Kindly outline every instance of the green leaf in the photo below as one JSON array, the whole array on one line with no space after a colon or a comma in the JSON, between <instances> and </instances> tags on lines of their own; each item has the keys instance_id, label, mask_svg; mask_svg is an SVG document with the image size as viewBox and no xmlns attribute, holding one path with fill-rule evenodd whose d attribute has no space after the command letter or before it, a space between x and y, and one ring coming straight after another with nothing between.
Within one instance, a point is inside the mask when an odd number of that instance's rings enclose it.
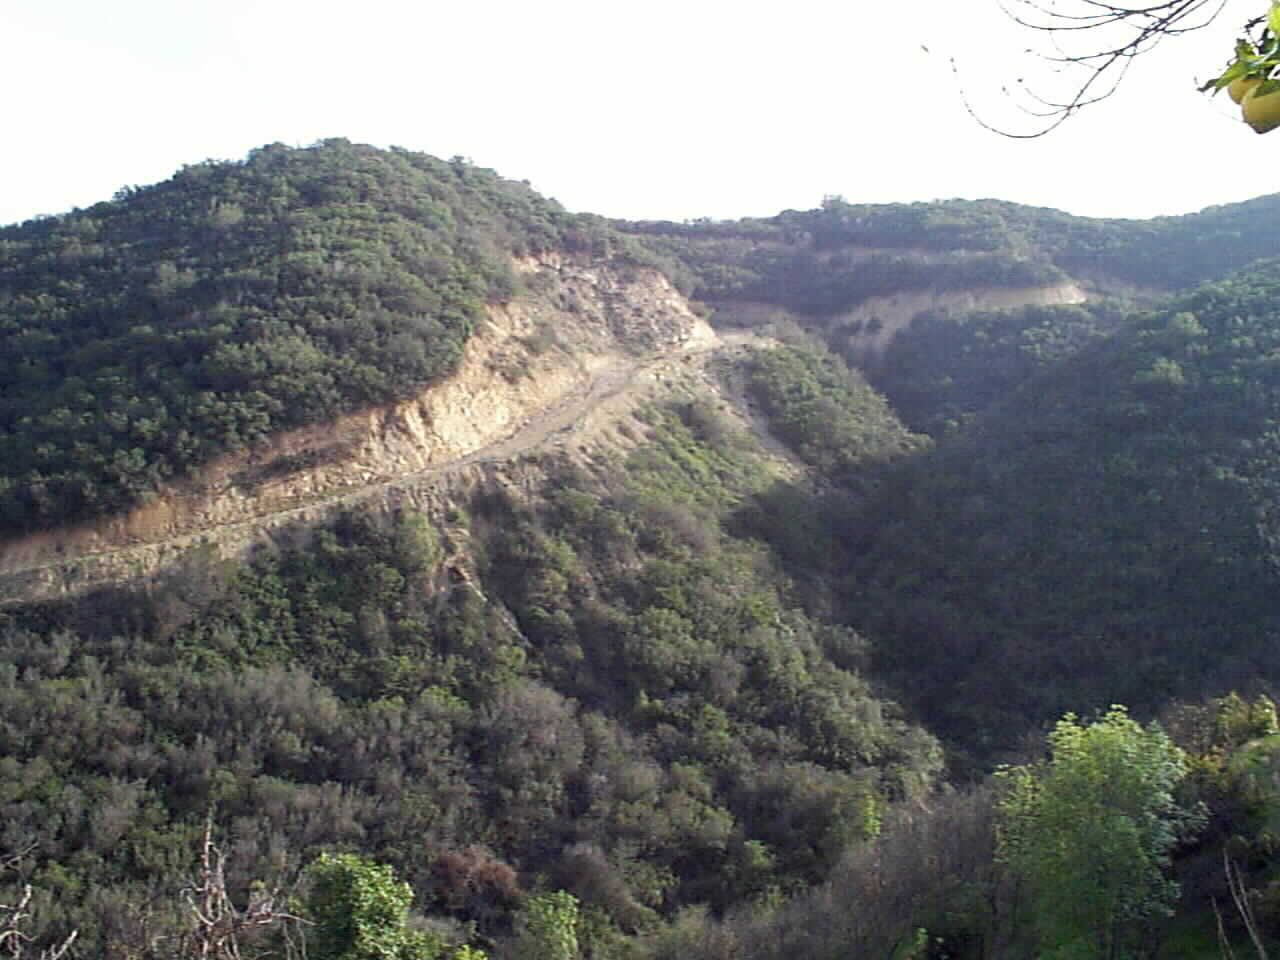
<instances>
[{"instance_id":1,"label":"green leaf","mask_svg":"<svg viewBox=\"0 0 1280 960\"><path fill-rule=\"evenodd\" d=\"M1217 91L1223 89L1239 78L1252 75L1266 75L1277 65L1275 36L1269 36L1264 44L1264 50L1259 50L1248 39L1238 38L1235 45L1233 60L1219 76L1202 84L1198 89L1202 92ZM1280 9L1278 4L1273 10Z\"/></svg>"},{"instance_id":2,"label":"green leaf","mask_svg":"<svg viewBox=\"0 0 1280 960\"><path fill-rule=\"evenodd\" d=\"M1201 89L1202 92L1211 88L1216 91L1225 88L1237 79L1248 75L1250 71L1250 64L1242 61L1236 61L1228 67L1226 71L1218 78L1205 84Z\"/></svg>"}]
</instances>

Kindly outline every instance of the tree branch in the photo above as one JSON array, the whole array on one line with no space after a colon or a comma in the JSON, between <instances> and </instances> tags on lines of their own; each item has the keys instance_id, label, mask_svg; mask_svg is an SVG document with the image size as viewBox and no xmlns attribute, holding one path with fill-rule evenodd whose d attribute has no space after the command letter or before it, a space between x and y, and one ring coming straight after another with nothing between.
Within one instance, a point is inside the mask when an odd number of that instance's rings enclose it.
<instances>
[{"instance_id":1,"label":"tree branch","mask_svg":"<svg viewBox=\"0 0 1280 960\"><path fill-rule=\"evenodd\" d=\"M1046 122L1032 133L1011 132L980 117L960 84L962 101L968 114L984 128L1013 139L1034 139L1050 133L1083 108L1113 96L1136 57L1148 52L1163 40L1203 29L1213 23L1225 8L1228 0L1171 0L1136 7L1093 0L1071 0L1077 7L1062 12L1052 0L1048 4L1033 0L998 0L1001 9L1015 24L1048 36L1057 52L1035 54L1043 61L1064 68L1076 66L1089 72L1068 97L1044 97L1019 79L1020 92L1038 105L1038 109L1019 108L1029 116ZM1074 38L1093 30L1100 40L1094 49L1071 53L1061 48L1060 39ZM1096 33L1113 29L1126 29L1127 35L1114 39ZM959 79L959 69L954 57L951 62L953 74ZM1245 25L1249 30L1262 21L1256 19Z\"/></svg>"}]
</instances>

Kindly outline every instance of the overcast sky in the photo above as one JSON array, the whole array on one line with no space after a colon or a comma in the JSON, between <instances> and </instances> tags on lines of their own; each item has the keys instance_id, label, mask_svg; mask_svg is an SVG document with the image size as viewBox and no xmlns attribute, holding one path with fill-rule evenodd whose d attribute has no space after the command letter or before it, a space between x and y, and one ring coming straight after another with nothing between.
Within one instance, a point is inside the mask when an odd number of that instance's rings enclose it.
<instances>
[{"instance_id":1,"label":"overcast sky","mask_svg":"<svg viewBox=\"0 0 1280 960\"><path fill-rule=\"evenodd\" d=\"M326 136L468 158L557 198L569 208L628 218L730 218L814 207L829 193L867 202L996 197L1088 215L1138 217L1177 213L1279 191L1280 132L1260 138L1243 126L1224 94L1210 101L1194 85L1224 65L1238 25L1265 5L1234 0L1214 27L1161 48L1137 62L1119 93L1042 140L1016 142L985 131L964 111L960 88L985 117L1014 127L1021 118L999 86L1023 78L1046 89L1057 79L1046 65L1020 55L1037 37L1011 26L992 0L919 0L884 4L857 0L643 0L407 0L4 0L0 5L0 124L0 224L93 204L125 185L153 183L206 158L237 159L266 142L306 145Z\"/></svg>"}]
</instances>

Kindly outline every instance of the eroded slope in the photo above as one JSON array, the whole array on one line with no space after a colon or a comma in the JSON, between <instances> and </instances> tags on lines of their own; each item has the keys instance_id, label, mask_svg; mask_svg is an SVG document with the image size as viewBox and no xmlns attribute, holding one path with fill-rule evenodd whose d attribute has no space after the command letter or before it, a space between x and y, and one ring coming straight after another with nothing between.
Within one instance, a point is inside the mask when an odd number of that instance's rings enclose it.
<instances>
[{"instance_id":1,"label":"eroded slope","mask_svg":"<svg viewBox=\"0 0 1280 960\"><path fill-rule=\"evenodd\" d=\"M639 380L657 375L664 366L715 347L719 338L658 272L556 256L518 262L530 292L508 304L490 307L455 374L407 402L374 408L327 424L284 433L253 450L220 458L186 482L170 484L143 506L102 520L10 539L0 551L0 596L12 600L50 596L113 581L153 576L199 545L221 558L243 555L252 545L283 530L313 523L337 509L365 501L410 499L479 467L541 450L575 429L600 426L599 409Z\"/></svg>"}]
</instances>

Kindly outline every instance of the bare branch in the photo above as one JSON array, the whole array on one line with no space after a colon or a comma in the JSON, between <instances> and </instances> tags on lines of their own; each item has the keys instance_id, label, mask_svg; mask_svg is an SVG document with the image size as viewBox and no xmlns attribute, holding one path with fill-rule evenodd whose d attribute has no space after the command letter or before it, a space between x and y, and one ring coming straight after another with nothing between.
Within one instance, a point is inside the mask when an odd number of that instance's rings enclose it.
<instances>
[{"instance_id":1,"label":"bare branch","mask_svg":"<svg viewBox=\"0 0 1280 960\"><path fill-rule=\"evenodd\" d=\"M1208 27L1223 11L1228 0L1169 0L1135 7L1096 0L1073 0L1077 8L1065 12L1035 0L998 0L1002 12L1016 24L1047 36L1056 52L1036 54L1042 61L1062 67L1079 67L1089 72L1068 97L1045 97L1018 80L1020 92L1044 110L1019 108L1029 116L1045 122L1031 133L1011 132L980 117L961 86L963 104L968 114L984 128L1014 139L1034 139L1050 133L1083 108L1109 98L1115 93L1135 58L1150 51L1164 40ZM1094 49L1074 52L1064 49L1059 41L1090 33L1100 40ZM1125 31L1120 37L1111 37L1111 30ZM958 66L952 58L953 73L959 78ZM1250 30L1261 21L1253 20L1245 27Z\"/></svg>"},{"instance_id":2,"label":"bare branch","mask_svg":"<svg viewBox=\"0 0 1280 960\"><path fill-rule=\"evenodd\" d=\"M202 960L242 960L241 942L252 931L268 928L283 928L287 939L291 940L288 928L307 922L285 909L288 898L279 887L270 890L254 889L245 908L237 908L227 890L225 874L225 855L213 840L212 820L206 820L199 869L192 883L181 891L194 920L194 929L184 936L180 952L184 956L198 957Z\"/></svg>"},{"instance_id":3,"label":"bare branch","mask_svg":"<svg viewBox=\"0 0 1280 960\"><path fill-rule=\"evenodd\" d=\"M1261 936L1240 868L1230 857L1224 847L1223 854L1223 861L1230 894L1258 955L1261 960L1268 960L1268 956Z\"/></svg>"},{"instance_id":4,"label":"bare branch","mask_svg":"<svg viewBox=\"0 0 1280 960\"><path fill-rule=\"evenodd\" d=\"M30 904L33 894L33 887L29 883L23 885L22 892L17 902L10 904L0 903L0 950L15 960L19 960L32 939L24 930L25 925L32 915ZM71 948L78 936L78 930L73 930L63 941L41 951L37 960L60 960ZM19 870L22 862L36 849L36 844L32 843L19 852L0 858L0 873Z\"/></svg>"},{"instance_id":5,"label":"bare branch","mask_svg":"<svg viewBox=\"0 0 1280 960\"><path fill-rule=\"evenodd\" d=\"M1217 932L1220 950L1223 956L1224 960L1235 960L1235 956L1225 929L1225 925L1216 898L1211 897L1210 900L1216 920Z\"/></svg>"},{"instance_id":6,"label":"bare branch","mask_svg":"<svg viewBox=\"0 0 1280 960\"><path fill-rule=\"evenodd\" d=\"M227 889L226 856L215 840L211 818L205 824L199 859L190 882L180 892L180 899L186 904L189 921L184 930L155 934L150 929L147 915L139 916L134 942L138 948L129 955L141 958L181 957L187 960L244 960L261 955L244 953L256 934L269 930L280 932L287 957L306 956L296 935L308 921L288 911L289 893L279 884L271 888L254 885L243 908L236 905ZM11 902L0 902L0 958L42 960L66 960L77 940L78 930L35 954L27 952L34 938L28 932L33 915L33 886L24 883ZM18 871L37 846L32 844L17 853L0 856L0 874ZM277 948L270 955L280 956Z\"/></svg>"}]
</instances>

